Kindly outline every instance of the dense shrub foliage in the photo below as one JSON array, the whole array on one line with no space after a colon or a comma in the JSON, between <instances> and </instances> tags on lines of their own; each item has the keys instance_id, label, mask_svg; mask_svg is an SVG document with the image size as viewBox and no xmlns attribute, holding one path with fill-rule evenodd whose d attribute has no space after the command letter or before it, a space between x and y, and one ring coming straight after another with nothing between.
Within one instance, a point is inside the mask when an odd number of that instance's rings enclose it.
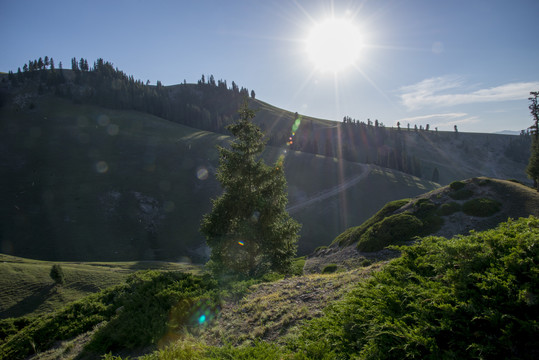
<instances>
[{"instance_id":1,"label":"dense shrub foliage","mask_svg":"<svg viewBox=\"0 0 539 360\"><path fill-rule=\"evenodd\" d=\"M478 198L466 202L462 207L462 211L466 214L471 216L486 217L494 215L496 212L500 211L501 205L500 203L492 199L484 198Z\"/></svg>"},{"instance_id":2,"label":"dense shrub foliage","mask_svg":"<svg viewBox=\"0 0 539 360\"><path fill-rule=\"evenodd\" d=\"M468 199L473 196L474 192L468 189L460 189L460 190L453 192L450 193L449 196L454 199L457 200L464 200Z\"/></svg>"},{"instance_id":3,"label":"dense shrub foliage","mask_svg":"<svg viewBox=\"0 0 539 360\"><path fill-rule=\"evenodd\" d=\"M451 183L450 184L449 186L451 190L457 191L464 188L467 185L464 182L460 181L455 181Z\"/></svg>"},{"instance_id":4,"label":"dense shrub foliage","mask_svg":"<svg viewBox=\"0 0 539 360\"><path fill-rule=\"evenodd\" d=\"M132 349L143 346L156 344L166 337L174 337L186 330L193 330L210 322L215 315L218 304L217 293L211 290L217 287L215 282L207 278L193 276L189 274L180 273L148 271L137 273L127 281L127 287L119 293L120 299L117 303L116 313L105 326L96 333L88 348L93 351L102 352L110 350L126 348Z\"/></svg>"},{"instance_id":5,"label":"dense shrub foliage","mask_svg":"<svg viewBox=\"0 0 539 360\"><path fill-rule=\"evenodd\" d=\"M438 215L443 216L447 216L459 211L461 211L461 205L455 202L448 202L450 203L445 203L441 205L437 212Z\"/></svg>"},{"instance_id":6,"label":"dense shrub foliage","mask_svg":"<svg viewBox=\"0 0 539 360\"><path fill-rule=\"evenodd\" d=\"M423 226L423 222L413 215L406 213L400 213L388 217L370 227L361 237L357 247L359 251L371 252L380 250L389 245L398 241L407 241L419 234Z\"/></svg>"},{"instance_id":7,"label":"dense shrub foliage","mask_svg":"<svg viewBox=\"0 0 539 360\"><path fill-rule=\"evenodd\" d=\"M199 277L184 273L146 271L133 274L125 284L87 297L68 306L62 310L49 316L21 322L13 321L2 321L6 339L0 346L0 359L19 359L49 348L55 341L66 340L93 329L98 324L106 322L95 334L87 349L92 352L103 353L112 349L126 348L130 349L155 344L160 340L188 330L192 332L206 325L216 313L218 301L215 282L208 277ZM20 330L14 334L14 328Z\"/></svg>"},{"instance_id":8,"label":"dense shrub foliage","mask_svg":"<svg viewBox=\"0 0 539 360\"><path fill-rule=\"evenodd\" d=\"M333 273L337 271L338 269L338 265L336 264L329 264L323 267L325 268L322 269L322 273L326 274L331 273Z\"/></svg>"},{"instance_id":9,"label":"dense shrub foliage","mask_svg":"<svg viewBox=\"0 0 539 360\"><path fill-rule=\"evenodd\" d=\"M443 225L443 219L437 215L438 206L429 199L419 199L413 204L413 208L401 213L390 215L395 210L394 205L402 204L402 201L390 203L381 210L373 217L359 227L355 228L351 234L347 235L349 238L355 238L359 232L360 234L357 246L358 251L371 252L378 251L390 245L408 241L417 236L422 236L436 232ZM348 230L337 238L346 236L346 235ZM390 212L386 210L394 209Z\"/></svg>"},{"instance_id":10,"label":"dense shrub foliage","mask_svg":"<svg viewBox=\"0 0 539 360\"><path fill-rule=\"evenodd\" d=\"M345 231L336 238L334 240L332 244L337 244L341 246L345 246L350 245L357 242L366 231L374 224L382 220L391 214L396 210L400 208L410 201L407 199L402 199L390 202L389 202L380 210L374 215L359 226L350 228Z\"/></svg>"},{"instance_id":11,"label":"dense shrub foliage","mask_svg":"<svg viewBox=\"0 0 539 360\"><path fill-rule=\"evenodd\" d=\"M539 353L538 335L539 303L537 299L539 286L539 219L532 217L502 224L496 229L454 238L426 237L419 243L409 247L400 247L403 256L391 262L371 279L359 285L344 302L331 307L324 317L312 321L292 343L291 349L313 359L358 358L376 359L381 358L536 358Z\"/></svg>"}]
</instances>

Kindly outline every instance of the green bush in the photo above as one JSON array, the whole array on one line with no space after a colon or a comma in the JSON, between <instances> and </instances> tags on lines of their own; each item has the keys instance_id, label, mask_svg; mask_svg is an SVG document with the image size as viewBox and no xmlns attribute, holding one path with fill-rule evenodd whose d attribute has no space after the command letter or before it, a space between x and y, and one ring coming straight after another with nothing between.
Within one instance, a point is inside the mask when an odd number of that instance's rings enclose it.
<instances>
[{"instance_id":1,"label":"green bush","mask_svg":"<svg viewBox=\"0 0 539 360\"><path fill-rule=\"evenodd\" d=\"M368 259L365 258L360 261L360 266L365 267L366 267L372 264L373 262L372 260Z\"/></svg>"},{"instance_id":2,"label":"green bush","mask_svg":"<svg viewBox=\"0 0 539 360\"><path fill-rule=\"evenodd\" d=\"M322 273L326 274L331 273L337 272L338 266L337 264L328 264L323 268Z\"/></svg>"},{"instance_id":3,"label":"green bush","mask_svg":"<svg viewBox=\"0 0 539 360\"><path fill-rule=\"evenodd\" d=\"M467 215L471 216L484 217L492 216L501 209L501 204L493 199L485 198L478 198L466 202L462 207L462 211Z\"/></svg>"},{"instance_id":4,"label":"green bush","mask_svg":"<svg viewBox=\"0 0 539 360\"><path fill-rule=\"evenodd\" d=\"M374 224L382 220L386 217L392 214L392 213L406 204L411 200L409 199L402 199L386 203L386 205L374 215L359 226L350 228L346 230L333 240L332 244L337 244L340 246L347 246L359 241L362 235Z\"/></svg>"},{"instance_id":5,"label":"green bush","mask_svg":"<svg viewBox=\"0 0 539 360\"><path fill-rule=\"evenodd\" d=\"M459 211L461 211L461 205L455 202L448 202L450 203L445 203L441 205L437 212L438 215L443 216L447 216Z\"/></svg>"},{"instance_id":6,"label":"green bush","mask_svg":"<svg viewBox=\"0 0 539 360\"><path fill-rule=\"evenodd\" d=\"M94 294L74 303L55 313L31 320L28 324L21 323L22 329L13 335L13 328L6 323L7 338L0 345L0 359L15 359L24 358L35 352L49 349L56 341L70 339L91 330L98 324L106 322L94 335L85 351L93 353L90 357L116 349L129 349L155 344L167 331L176 332L188 329L193 332L209 323L216 314L219 301L215 281L207 277L194 276L189 274L170 272L146 271L136 273L129 278L125 284Z\"/></svg>"},{"instance_id":7,"label":"green bush","mask_svg":"<svg viewBox=\"0 0 539 360\"><path fill-rule=\"evenodd\" d=\"M58 264L54 264L51 268L49 275L54 280L56 284L61 285L65 284L65 278L62 267Z\"/></svg>"},{"instance_id":8,"label":"green bush","mask_svg":"<svg viewBox=\"0 0 539 360\"><path fill-rule=\"evenodd\" d=\"M328 308L324 316L311 321L288 345L291 352L296 353L296 358L339 359L378 359L382 358L403 359L460 359L479 358L488 359L503 358L535 359L539 351L537 320L539 316L539 273L536 268L539 257L539 219L532 217L502 224L496 229L453 238L428 237L413 245L400 247L403 256L393 260L367 281L358 283L357 288L351 291L345 300Z\"/></svg>"},{"instance_id":9,"label":"green bush","mask_svg":"<svg viewBox=\"0 0 539 360\"><path fill-rule=\"evenodd\" d=\"M302 257L296 258L292 263L291 275L296 276L302 276L303 274L303 269L305 265L306 260L304 256Z\"/></svg>"},{"instance_id":10,"label":"green bush","mask_svg":"<svg viewBox=\"0 0 539 360\"><path fill-rule=\"evenodd\" d=\"M455 181L451 183L450 182L449 186L452 190L457 191L464 188L467 185L464 182L460 181Z\"/></svg>"},{"instance_id":11,"label":"green bush","mask_svg":"<svg viewBox=\"0 0 539 360\"><path fill-rule=\"evenodd\" d=\"M401 213L399 214L392 215L373 225L362 235L357 245L357 249L360 251L371 252L381 250L387 246L400 241L407 241L420 234L423 227L423 222L413 215L406 213Z\"/></svg>"},{"instance_id":12,"label":"green bush","mask_svg":"<svg viewBox=\"0 0 539 360\"><path fill-rule=\"evenodd\" d=\"M216 292L211 290L216 288L216 283L208 277L197 277L190 274L169 272L145 271L136 273L128 279L126 292L121 294L116 306L123 309L102 328L98 330L87 347L91 351L104 353L110 350L123 348L132 349L143 346L154 345L168 332L174 333L187 329L194 332L197 328L206 326L215 316L218 300Z\"/></svg>"},{"instance_id":13,"label":"green bush","mask_svg":"<svg viewBox=\"0 0 539 360\"><path fill-rule=\"evenodd\" d=\"M468 189L462 189L457 191L449 193L449 195L450 197L456 200L463 200L468 199L473 196L473 191L472 191Z\"/></svg>"}]
</instances>

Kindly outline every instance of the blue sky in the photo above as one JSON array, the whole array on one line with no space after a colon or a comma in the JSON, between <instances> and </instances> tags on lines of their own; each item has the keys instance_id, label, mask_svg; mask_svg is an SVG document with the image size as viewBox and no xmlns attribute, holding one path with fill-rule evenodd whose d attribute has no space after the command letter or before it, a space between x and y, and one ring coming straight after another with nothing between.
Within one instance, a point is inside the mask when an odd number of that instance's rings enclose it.
<instances>
[{"instance_id":1,"label":"blue sky","mask_svg":"<svg viewBox=\"0 0 539 360\"><path fill-rule=\"evenodd\" d=\"M197 81L203 73L255 90L257 98L279 107L311 116L340 121L346 115L359 120L377 119L387 126L414 124L451 131L456 124L460 131L487 132L524 129L533 123L528 108L529 91L539 91L537 28L538 0L468 0L438 1L434 0L308 1L265 0L237 1L167 1L151 0L38 1L0 0L0 71L15 71L29 60L47 56L69 69L71 57L84 57L91 63L101 57L138 79L155 84L158 79L165 85ZM346 19L356 25L363 37L364 47L356 64L338 73L318 71L307 55L305 40L314 25L331 16Z\"/></svg>"}]
</instances>

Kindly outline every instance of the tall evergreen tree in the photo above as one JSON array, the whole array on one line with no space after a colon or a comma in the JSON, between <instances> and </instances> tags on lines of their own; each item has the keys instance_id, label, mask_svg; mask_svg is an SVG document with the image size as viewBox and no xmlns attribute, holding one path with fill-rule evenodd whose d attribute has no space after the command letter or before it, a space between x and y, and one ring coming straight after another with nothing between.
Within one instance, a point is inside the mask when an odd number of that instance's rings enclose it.
<instances>
[{"instance_id":1,"label":"tall evergreen tree","mask_svg":"<svg viewBox=\"0 0 539 360\"><path fill-rule=\"evenodd\" d=\"M216 176L224 188L224 193L214 201L212 211L204 216L201 225L201 232L205 235L211 251L209 266L216 275L226 275L257 276L269 271L285 273L290 270L292 260L296 252L296 244L300 225L286 213L286 182L282 157L272 166L266 165L260 157L265 145L264 134L251 120L256 114L244 103L241 107L239 120L226 128L237 138L230 144L230 149L219 147L220 157L220 166Z\"/></svg>"},{"instance_id":2,"label":"tall evergreen tree","mask_svg":"<svg viewBox=\"0 0 539 360\"><path fill-rule=\"evenodd\" d=\"M526 171L529 177L533 180L535 188L539 191L539 107L537 102L537 98L539 94L539 92L530 92L531 97L529 99L531 103L529 107L534 120L534 124L530 128L532 136L531 154L528 165Z\"/></svg>"}]
</instances>

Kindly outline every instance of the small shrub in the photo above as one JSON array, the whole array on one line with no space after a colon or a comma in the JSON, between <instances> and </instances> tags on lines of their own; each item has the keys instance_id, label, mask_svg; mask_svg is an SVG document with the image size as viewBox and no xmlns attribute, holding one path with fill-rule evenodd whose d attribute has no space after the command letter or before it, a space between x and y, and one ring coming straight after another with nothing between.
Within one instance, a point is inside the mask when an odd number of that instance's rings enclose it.
<instances>
[{"instance_id":1,"label":"small shrub","mask_svg":"<svg viewBox=\"0 0 539 360\"><path fill-rule=\"evenodd\" d=\"M441 205L437 212L438 215L443 216L447 216L459 211L461 211L461 205L455 202L448 202L450 203L445 203Z\"/></svg>"},{"instance_id":2,"label":"small shrub","mask_svg":"<svg viewBox=\"0 0 539 360\"><path fill-rule=\"evenodd\" d=\"M370 227L362 236L356 247L360 251L371 252L381 250L387 246L395 243L399 241L407 241L420 234L423 228L423 222L415 216L407 213L400 213L388 217Z\"/></svg>"},{"instance_id":3,"label":"small shrub","mask_svg":"<svg viewBox=\"0 0 539 360\"><path fill-rule=\"evenodd\" d=\"M372 260L368 259L364 258L366 259L361 260L360 262L360 266L365 267L366 267L372 264L373 262Z\"/></svg>"},{"instance_id":4,"label":"small shrub","mask_svg":"<svg viewBox=\"0 0 539 360\"><path fill-rule=\"evenodd\" d=\"M338 268L338 265L336 264L328 264L323 268L322 273L327 274L336 272Z\"/></svg>"},{"instance_id":5,"label":"small shrub","mask_svg":"<svg viewBox=\"0 0 539 360\"><path fill-rule=\"evenodd\" d=\"M305 257L301 257L294 259L294 261L292 263L291 275L296 276L302 276L303 274L303 269L306 261Z\"/></svg>"},{"instance_id":6,"label":"small shrub","mask_svg":"<svg viewBox=\"0 0 539 360\"><path fill-rule=\"evenodd\" d=\"M324 250L328 248L328 246L321 246L317 247L314 251L316 253L322 250Z\"/></svg>"},{"instance_id":7,"label":"small shrub","mask_svg":"<svg viewBox=\"0 0 539 360\"><path fill-rule=\"evenodd\" d=\"M473 197L473 191L472 191L468 189L463 189L456 191L449 194L450 197L456 200L464 200L469 199L472 195Z\"/></svg>"},{"instance_id":8,"label":"small shrub","mask_svg":"<svg viewBox=\"0 0 539 360\"><path fill-rule=\"evenodd\" d=\"M65 278L62 267L58 264L54 264L51 268L49 275L54 280L56 284L61 285L65 284Z\"/></svg>"},{"instance_id":9,"label":"small shrub","mask_svg":"<svg viewBox=\"0 0 539 360\"><path fill-rule=\"evenodd\" d=\"M451 183L450 184L449 186L452 190L457 191L464 188L467 185L464 182L460 181L455 181Z\"/></svg>"},{"instance_id":10,"label":"small shrub","mask_svg":"<svg viewBox=\"0 0 539 360\"><path fill-rule=\"evenodd\" d=\"M387 204L374 215L359 226L355 227L349 228L342 233L333 240L332 244L337 244L340 246L347 246L359 241L362 235L374 224L382 220L406 204L411 200L409 199L403 199L385 203Z\"/></svg>"},{"instance_id":11,"label":"small shrub","mask_svg":"<svg viewBox=\"0 0 539 360\"><path fill-rule=\"evenodd\" d=\"M420 199L414 204L414 208L416 209L414 216L415 215L420 218L425 217L432 215L435 211L437 207L437 205L430 200L428 199Z\"/></svg>"},{"instance_id":12,"label":"small shrub","mask_svg":"<svg viewBox=\"0 0 539 360\"><path fill-rule=\"evenodd\" d=\"M490 184L491 182L491 180L489 179L480 179L478 184L480 185L478 186L485 186Z\"/></svg>"},{"instance_id":13,"label":"small shrub","mask_svg":"<svg viewBox=\"0 0 539 360\"><path fill-rule=\"evenodd\" d=\"M491 216L500 210L501 204L493 199L483 198L477 198L479 199L474 199L467 202L463 205L462 210L465 214L470 216L485 217Z\"/></svg>"}]
</instances>

